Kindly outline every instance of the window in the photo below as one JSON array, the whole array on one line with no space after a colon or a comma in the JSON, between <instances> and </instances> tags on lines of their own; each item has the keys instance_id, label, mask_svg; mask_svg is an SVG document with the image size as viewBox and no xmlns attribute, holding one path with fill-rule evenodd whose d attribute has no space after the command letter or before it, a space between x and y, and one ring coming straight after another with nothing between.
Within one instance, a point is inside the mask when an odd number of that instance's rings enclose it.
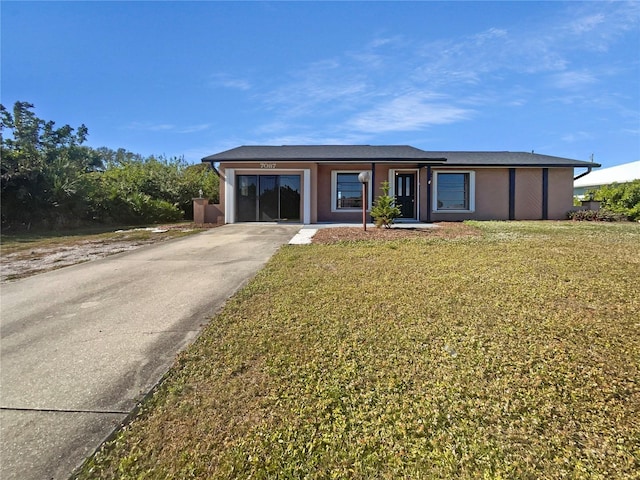
<instances>
[{"instance_id":1,"label":"window","mask_svg":"<svg viewBox=\"0 0 640 480\"><path fill-rule=\"evenodd\" d=\"M474 172L466 171L450 171L446 172L434 172L434 211L474 211L474 199L475 195Z\"/></svg>"},{"instance_id":2,"label":"window","mask_svg":"<svg viewBox=\"0 0 640 480\"><path fill-rule=\"evenodd\" d=\"M332 211L362 210L362 185L358 179L358 176L361 171L332 171ZM371 182L368 183L367 202L369 208L371 204Z\"/></svg>"}]
</instances>

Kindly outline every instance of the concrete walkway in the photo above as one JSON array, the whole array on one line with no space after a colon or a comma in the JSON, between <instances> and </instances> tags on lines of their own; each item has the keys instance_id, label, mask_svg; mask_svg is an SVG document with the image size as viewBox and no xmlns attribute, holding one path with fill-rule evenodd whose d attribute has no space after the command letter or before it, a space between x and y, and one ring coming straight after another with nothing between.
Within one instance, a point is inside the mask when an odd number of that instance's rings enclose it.
<instances>
[{"instance_id":1,"label":"concrete walkway","mask_svg":"<svg viewBox=\"0 0 640 480\"><path fill-rule=\"evenodd\" d=\"M289 242L289 244L296 245L300 245L311 244L314 236L319 229L328 228L346 227L353 228L363 228L362 223L321 223L317 224L307 224L302 226L300 230ZM420 229L439 228L436 224L410 221L398 222L394 223L392 228L397 229ZM374 229L377 227L372 223L367 223L367 229Z\"/></svg>"},{"instance_id":2,"label":"concrete walkway","mask_svg":"<svg viewBox=\"0 0 640 480\"><path fill-rule=\"evenodd\" d=\"M170 367L176 354L196 338L201 329L230 296L248 281L282 244L287 243L300 229L300 225L235 224L216 228L207 232L43 274L1 286L0 359L0 423L0 479L66 479L125 418Z\"/></svg>"}]
</instances>

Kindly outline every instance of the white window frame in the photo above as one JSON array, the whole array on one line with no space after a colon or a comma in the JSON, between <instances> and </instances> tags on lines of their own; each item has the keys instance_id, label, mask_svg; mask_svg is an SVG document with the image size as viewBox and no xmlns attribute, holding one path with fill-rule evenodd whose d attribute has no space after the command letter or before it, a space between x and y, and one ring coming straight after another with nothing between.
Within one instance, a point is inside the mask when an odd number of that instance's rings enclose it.
<instances>
[{"instance_id":1,"label":"white window frame","mask_svg":"<svg viewBox=\"0 0 640 480\"><path fill-rule=\"evenodd\" d=\"M370 179L372 178L372 174L371 170L331 170L331 213L350 212L355 212L362 211L362 207L354 208L337 208L337 180L338 174L346 173L347 174L358 174L364 171L369 172ZM370 180L367 184L367 211L371 209L372 205L372 183Z\"/></svg>"},{"instance_id":2,"label":"white window frame","mask_svg":"<svg viewBox=\"0 0 640 480\"><path fill-rule=\"evenodd\" d=\"M432 211L435 213L471 213L475 212L475 171L471 170L434 170L432 180L433 185L432 194ZM469 174L469 209L438 209L438 174Z\"/></svg>"}]
</instances>

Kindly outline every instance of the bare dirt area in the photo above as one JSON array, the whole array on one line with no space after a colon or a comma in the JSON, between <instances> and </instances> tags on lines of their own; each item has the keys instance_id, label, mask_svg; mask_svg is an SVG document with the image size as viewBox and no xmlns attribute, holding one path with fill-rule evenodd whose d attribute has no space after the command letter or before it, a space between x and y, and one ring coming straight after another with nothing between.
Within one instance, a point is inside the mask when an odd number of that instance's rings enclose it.
<instances>
[{"instance_id":1,"label":"bare dirt area","mask_svg":"<svg viewBox=\"0 0 640 480\"><path fill-rule=\"evenodd\" d=\"M7 240L3 238L2 253L0 257L0 282L5 282L84 262L135 249L142 246L161 242L191 234L217 225L210 225L180 224L176 225L159 226L150 228L137 228L93 235L71 236L66 236L47 238Z\"/></svg>"},{"instance_id":2,"label":"bare dirt area","mask_svg":"<svg viewBox=\"0 0 640 480\"><path fill-rule=\"evenodd\" d=\"M436 228L400 228L396 227L388 228L369 228L365 231L362 227L347 227L325 228L319 230L312 238L312 243L323 244L356 241L388 241L405 239L424 238L424 239L433 238L451 239L464 237L477 236L481 235L480 230L476 227L464 223L452 222L443 222L437 224Z\"/></svg>"}]
</instances>

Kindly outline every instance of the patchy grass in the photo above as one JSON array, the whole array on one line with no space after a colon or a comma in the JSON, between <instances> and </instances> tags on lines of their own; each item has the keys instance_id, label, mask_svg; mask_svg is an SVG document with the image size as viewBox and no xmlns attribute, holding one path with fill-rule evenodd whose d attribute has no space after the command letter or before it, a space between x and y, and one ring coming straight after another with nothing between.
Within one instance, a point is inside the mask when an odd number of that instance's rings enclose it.
<instances>
[{"instance_id":1,"label":"patchy grass","mask_svg":"<svg viewBox=\"0 0 640 480\"><path fill-rule=\"evenodd\" d=\"M107 243L113 241L129 240L134 241L151 241L157 238L173 238L183 236L196 231L201 231L201 228L189 223L174 224L150 227L126 227L92 228L64 231L51 231L31 233L26 232L12 233L3 233L0 237L0 250L3 255L39 248L55 248L61 246L72 246L84 242L98 242ZM166 234L158 236L158 233Z\"/></svg>"},{"instance_id":2,"label":"patchy grass","mask_svg":"<svg viewBox=\"0 0 640 480\"><path fill-rule=\"evenodd\" d=\"M638 478L640 460L640 226L636 224L583 225L564 222L489 222L468 224L483 235L449 238L427 237L376 242L368 241L284 247L248 286L231 299L193 346L183 353L138 416L84 466L79 478L382 478Z\"/></svg>"},{"instance_id":3,"label":"patchy grass","mask_svg":"<svg viewBox=\"0 0 640 480\"><path fill-rule=\"evenodd\" d=\"M10 234L3 234L1 238L0 253L1 281L13 280L129 250L145 245L155 243L196 233L212 226L198 226L187 223L181 223L145 228L126 228L117 230L112 226L107 232L102 229L86 229L63 232L59 231Z\"/></svg>"}]
</instances>

